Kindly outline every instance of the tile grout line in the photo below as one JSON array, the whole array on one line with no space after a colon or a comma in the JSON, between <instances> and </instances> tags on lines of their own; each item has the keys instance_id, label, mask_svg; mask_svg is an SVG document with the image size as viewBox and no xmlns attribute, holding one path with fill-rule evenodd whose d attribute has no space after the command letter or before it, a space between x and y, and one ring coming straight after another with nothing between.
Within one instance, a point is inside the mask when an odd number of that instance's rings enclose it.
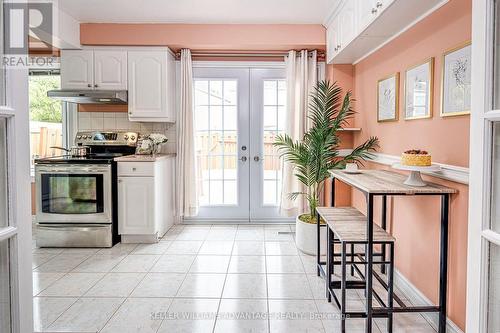
<instances>
[{"instance_id":1,"label":"tile grout line","mask_svg":"<svg viewBox=\"0 0 500 333\"><path fill-rule=\"evenodd\" d=\"M233 244L232 247L229 261L226 271L223 285L219 299L219 302L216 314L215 315L215 320L213 324L213 326L212 333L215 333L215 331L218 319L218 315L220 310L221 302L222 304L223 295L227 280L228 273L231 262L232 254L234 250L235 240L233 240ZM211 225L211 230L213 227L213 225ZM236 238L236 234L235 232L235 236Z\"/></svg>"},{"instance_id":2,"label":"tile grout line","mask_svg":"<svg viewBox=\"0 0 500 333\"><path fill-rule=\"evenodd\" d=\"M199 249L198 251L195 255L195 258L191 263L184 275L184 279L183 279L173 297L171 297L171 301L166 311L168 313L173 304L176 299L180 299L181 298L176 296L185 281L193 264L196 259L197 255L198 257ZM166 319L164 318L163 318L155 332L158 332ZM164 254L162 254L162 255L166 254L167 250L172 246L174 240L172 240L170 246L168 246ZM176 240L180 233L175 237ZM205 239L200 247L201 250L201 247L205 241ZM184 226L181 230L181 231L184 230ZM154 264L151 268L151 270L154 266Z\"/></svg>"},{"instance_id":3,"label":"tile grout line","mask_svg":"<svg viewBox=\"0 0 500 333\"><path fill-rule=\"evenodd\" d=\"M267 318L267 322L268 332L271 332L271 328L270 321L271 321L270 314L269 295L268 275L267 268L267 249L265 240L264 241L264 258L265 268L266 288L266 298L267 312L268 314ZM264 233L265 234L265 230ZM265 235L264 236L265 239Z\"/></svg>"}]
</instances>

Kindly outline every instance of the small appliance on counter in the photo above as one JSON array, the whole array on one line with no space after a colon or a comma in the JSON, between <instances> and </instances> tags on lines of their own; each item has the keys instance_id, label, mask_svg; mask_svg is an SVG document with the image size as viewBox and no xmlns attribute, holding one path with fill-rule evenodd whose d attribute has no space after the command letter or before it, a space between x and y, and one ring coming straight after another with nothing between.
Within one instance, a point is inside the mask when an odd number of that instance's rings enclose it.
<instances>
[{"instance_id":1,"label":"small appliance on counter","mask_svg":"<svg viewBox=\"0 0 500 333\"><path fill-rule=\"evenodd\" d=\"M75 140L76 147L86 147L85 154L83 148L79 153L38 159L35 160L36 205L36 243L38 247L110 247L119 242L117 210L117 165L113 158L134 154L137 143L138 133L132 132L100 131L86 131L77 133Z\"/></svg>"}]
</instances>

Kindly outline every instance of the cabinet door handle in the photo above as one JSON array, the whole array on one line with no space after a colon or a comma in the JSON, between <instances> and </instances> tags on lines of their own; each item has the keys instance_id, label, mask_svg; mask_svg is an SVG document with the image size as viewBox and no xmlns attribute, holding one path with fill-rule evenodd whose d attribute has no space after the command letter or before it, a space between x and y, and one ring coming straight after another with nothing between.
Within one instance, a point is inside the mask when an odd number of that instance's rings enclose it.
<instances>
[{"instance_id":1,"label":"cabinet door handle","mask_svg":"<svg viewBox=\"0 0 500 333\"><path fill-rule=\"evenodd\" d=\"M134 168L133 166L132 171L136 171L137 170L135 166Z\"/></svg>"},{"instance_id":2,"label":"cabinet door handle","mask_svg":"<svg viewBox=\"0 0 500 333\"><path fill-rule=\"evenodd\" d=\"M376 8L372 8L371 12L372 14L376 14L377 13L377 9Z\"/></svg>"},{"instance_id":3,"label":"cabinet door handle","mask_svg":"<svg viewBox=\"0 0 500 333\"><path fill-rule=\"evenodd\" d=\"M96 84L93 86L97 88L98 86L98 84Z\"/></svg>"},{"instance_id":4,"label":"cabinet door handle","mask_svg":"<svg viewBox=\"0 0 500 333\"><path fill-rule=\"evenodd\" d=\"M384 4L380 1L379 0L376 4L377 9L378 8L381 8L383 5Z\"/></svg>"},{"instance_id":5,"label":"cabinet door handle","mask_svg":"<svg viewBox=\"0 0 500 333\"><path fill-rule=\"evenodd\" d=\"M88 84L87 87L89 87L89 88L93 86L90 84Z\"/></svg>"}]
</instances>

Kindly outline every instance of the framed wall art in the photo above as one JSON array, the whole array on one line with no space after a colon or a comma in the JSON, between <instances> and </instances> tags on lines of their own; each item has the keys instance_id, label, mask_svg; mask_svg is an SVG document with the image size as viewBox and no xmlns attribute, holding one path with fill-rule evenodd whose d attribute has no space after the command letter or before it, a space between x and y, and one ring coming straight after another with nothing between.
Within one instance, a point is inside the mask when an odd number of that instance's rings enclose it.
<instances>
[{"instance_id":1,"label":"framed wall art","mask_svg":"<svg viewBox=\"0 0 500 333\"><path fill-rule=\"evenodd\" d=\"M397 121L399 118L399 73L396 73L377 81L377 122L384 122Z\"/></svg>"},{"instance_id":2,"label":"framed wall art","mask_svg":"<svg viewBox=\"0 0 500 333\"><path fill-rule=\"evenodd\" d=\"M441 111L440 113L442 117L470 114L471 104L471 44L469 40L468 42L447 51L443 54L442 63L441 98Z\"/></svg>"},{"instance_id":3,"label":"framed wall art","mask_svg":"<svg viewBox=\"0 0 500 333\"><path fill-rule=\"evenodd\" d=\"M424 62L409 68L405 73L405 79L404 114L406 120L430 118L432 117L433 85L433 80L434 58L430 58Z\"/></svg>"}]
</instances>

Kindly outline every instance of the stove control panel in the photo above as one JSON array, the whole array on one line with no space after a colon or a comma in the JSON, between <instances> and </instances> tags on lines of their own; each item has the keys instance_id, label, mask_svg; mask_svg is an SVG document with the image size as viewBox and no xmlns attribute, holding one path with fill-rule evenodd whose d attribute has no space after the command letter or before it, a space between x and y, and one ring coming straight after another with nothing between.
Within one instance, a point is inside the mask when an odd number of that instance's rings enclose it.
<instances>
[{"instance_id":1,"label":"stove control panel","mask_svg":"<svg viewBox=\"0 0 500 333\"><path fill-rule=\"evenodd\" d=\"M121 146L125 145L130 146L136 146L139 135L137 132L119 131L81 131L76 134L75 140L75 145L112 145Z\"/></svg>"}]
</instances>

